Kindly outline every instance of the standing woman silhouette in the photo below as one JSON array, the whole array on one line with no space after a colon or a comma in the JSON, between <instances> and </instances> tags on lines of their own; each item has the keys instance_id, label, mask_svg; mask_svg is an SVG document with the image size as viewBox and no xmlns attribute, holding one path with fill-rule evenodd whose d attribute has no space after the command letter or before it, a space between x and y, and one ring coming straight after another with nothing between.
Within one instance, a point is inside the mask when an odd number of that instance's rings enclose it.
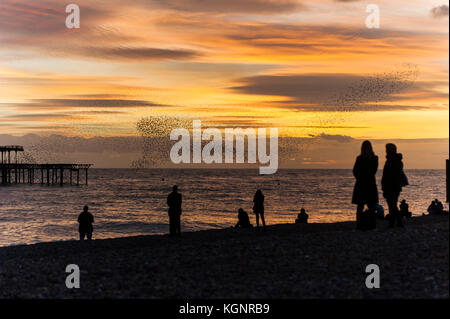
<instances>
[{"instance_id":1,"label":"standing woman silhouette","mask_svg":"<svg viewBox=\"0 0 450 319\"><path fill-rule=\"evenodd\" d=\"M352 199L352 203L357 205L357 213L356 217L357 223L357 229L362 229L364 228L361 222L361 217L366 204L371 214L375 214L375 208L378 203L378 193L375 176L378 168L378 157L374 154L371 142L366 140L362 143L361 150L361 154L356 159L353 170L353 174L356 179Z\"/></svg>"},{"instance_id":2,"label":"standing woman silhouette","mask_svg":"<svg viewBox=\"0 0 450 319\"><path fill-rule=\"evenodd\" d=\"M266 227L264 215L264 196L261 191L261 190L258 189L255 194L254 197L253 201L254 205L253 207L253 211L256 216L257 231L258 229L259 231L259 217L261 217L261 220L263 225L263 229L266 230Z\"/></svg>"},{"instance_id":3,"label":"standing woman silhouette","mask_svg":"<svg viewBox=\"0 0 450 319\"><path fill-rule=\"evenodd\" d=\"M382 185L383 195L387 202L389 209L389 226L394 227L396 222L398 227L403 227L403 221L397 205L398 199L402 189L402 187L407 185L406 177L403 172L402 154L397 152L397 148L395 144L389 143L386 146L386 162L383 170Z\"/></svg>"}]
</instances>

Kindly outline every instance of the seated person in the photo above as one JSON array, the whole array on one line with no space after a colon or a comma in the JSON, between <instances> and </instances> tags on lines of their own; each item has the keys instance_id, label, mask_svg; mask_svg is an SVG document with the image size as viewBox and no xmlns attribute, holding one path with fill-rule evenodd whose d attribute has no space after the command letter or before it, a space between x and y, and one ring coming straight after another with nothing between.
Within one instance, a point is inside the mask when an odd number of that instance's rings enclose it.
<instances>
[{"instance_id":1,"label":"seated person","mask_svg":"<svg viewBox=\"0 0 450 319\"><path fill-rule=\"evenodd\" d=\"M381 204L376 204L375 211L376 217L380 219L384 219L385 215L383 214L385 214L383 206L379 205Z\"/></svg>"},{"instance_id":2,"label":"seated person","mask_svg":"<svg viewBox=\"0 0 450 319\"><path fill-rule=\"evenodd\" d=\"M406 202L406 200L402 200L400 206L400 213L402 217L410 218L412 217L412 213L409 210L409 206Z\"/></svg>"},{"instance_id":3,"label":"seated person","mask_svg":"<svg viewBox=\"0 0 450 319\"><path fill-rule=\"evenodd\" d=\"M444 207L442 203L443 202L441 202L437 199L435 199L435 202L438 214L442 214L444 211Z\"/></svg>"},{"instance_id":4,"label":"seated person","mask_svg":"<svg viewBox=\"0 0 450 319\"><path fill-rule=\"evenodd\" d=\"M295 222L297 224L304 223L308 223L308 220L309 216L306 212L304 208L302 208L300 213L299 213Z\"/></svg>"},{"instance_id":5,"label":"seated person","mask_svg":"<svg viewBox=\"0 0 450 319\"><path fill-rule=\"evenodd\" d=\"M427 210L428 213L431 214L436 214L438 213L438 209L435 201L432 201Z\"/></svg>"},{"instance_id":6,"label":"seated person","mask_svg":"<svg viewBox=\"0 0 450 319\"><path fill-rule=\"evenodd\" d=\"M250 228L254 226L250 223L248 213L241 208L239 208L238 213L238 223L234 226L237 228Z\"/></svg>"}]
</instances>

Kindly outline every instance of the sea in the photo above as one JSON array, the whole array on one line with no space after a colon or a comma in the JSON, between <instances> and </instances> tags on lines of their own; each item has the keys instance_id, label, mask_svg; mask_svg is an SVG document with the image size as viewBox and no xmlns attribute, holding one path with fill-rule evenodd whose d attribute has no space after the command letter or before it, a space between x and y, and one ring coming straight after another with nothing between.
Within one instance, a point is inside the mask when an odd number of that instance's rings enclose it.
<instances>
[{"instance_id":1,"label":"sea","mask_svg":"<svg viewBox=\"0 0 450 319\"><path fill-rule=\"evenodd\" d=\"M253 224L255 220L252 210L252 199L256 189L261 189L265 197L265 215L267 224L293 223L301 207L306 208L311 223L329 223L355 220L355 206L351 202L354 180L351 170L322 169L312 170L280 170L274 175L259 175L257 170L241 169L90 169L89 174L89 184L77 186L20 185L0 186L0 246L5 246L78 239L77 217L86 204L95 218L93 239L142 235L163 234L168 233L168 219L166 199L173 185L177 185L183 196L182 231L193 231L233 227L237 221L237 209L242 208L248 212ZM445 170L406 170L410 185L404 188L400 198L408 202L413 215L425 214L429 203L436 198L444 202L446 189ZM387 207L380 191L380 202L387 211ZM381 174L377 174L377 181L380 189Z\"/></svg>"}]
</instances>

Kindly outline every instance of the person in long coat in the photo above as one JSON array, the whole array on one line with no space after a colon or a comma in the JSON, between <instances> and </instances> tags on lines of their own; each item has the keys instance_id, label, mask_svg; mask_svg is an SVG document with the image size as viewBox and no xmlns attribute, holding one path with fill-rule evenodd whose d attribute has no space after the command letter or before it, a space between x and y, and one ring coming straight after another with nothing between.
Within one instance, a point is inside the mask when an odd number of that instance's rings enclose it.
<instances>
[{"instance_id":1,"label":"person in long coat","mask_svg":"<svg viewBox=\"0 0 450 319\"><path fill-rule=\"evenodd\" d=\"M264 232L266 229L266 225L264 215L264 196L261 190L258 189L255 194L254 196L253 203L254 203L253 207L253 211L256 216L257 231L258 229L259 231L259 219L261 216L261 220L263 225Z\"/></svg>"},{"instance_id":2,"label":"person in long coat","mask_svg":"<svg viewBox=\"0 0 450 319\"><path fill-rule=\"evenodd\" d=\"M361 148L361 153L357 158L353 170L353 174L356 179L352 199L352 203L357 205L357 228L361 230L361 218L365 205L368 207L370 214L375 214L375 208L379 201L376 180L375 176L378 168L378 158L374 153L370 141L363 141Z\"/></svg>"}]
</instances>

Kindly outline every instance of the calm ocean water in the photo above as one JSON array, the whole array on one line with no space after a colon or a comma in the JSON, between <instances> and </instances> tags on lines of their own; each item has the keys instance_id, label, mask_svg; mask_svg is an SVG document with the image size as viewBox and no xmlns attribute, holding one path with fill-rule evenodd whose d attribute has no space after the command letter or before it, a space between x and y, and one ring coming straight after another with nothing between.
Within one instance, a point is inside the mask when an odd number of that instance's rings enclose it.
<instances>
[{"instance_id":1,"label":"calm ocean water","mask_svg":"<svg viewBox=\"0 0 450 319\"><path fill-rule=\"evenodd\" d=\"M268 224L293 222L300 208L305 207L310 215L310 222L331 222L353 220L355 208L351 203L351 199L354 180L350 170L280 170L274 175L259 176L256 170L178 170L90 169L89 186L57 186L25 185L0 187L0 246L62 240L76 239L78 235L76 218L86 203L95 217L94 238L107 238L127 236L168 233L168 224L166 197L173 184L178 184L183 197L182 231L186 231L230 227L236 223L237 208L242 207L249 212L253 224L255 219L251 212L253 194L258 187L262 189L266 199L265 203L266 219ZM445 201L445 170L407 170L410 185L404 189L401 198L407 200L414 215L420 215L425 212L431 200L435 198ZM383 198L380 203L386 208ZM380 173L377 184L380 185Z\"/></svg>"}]
</instances>

